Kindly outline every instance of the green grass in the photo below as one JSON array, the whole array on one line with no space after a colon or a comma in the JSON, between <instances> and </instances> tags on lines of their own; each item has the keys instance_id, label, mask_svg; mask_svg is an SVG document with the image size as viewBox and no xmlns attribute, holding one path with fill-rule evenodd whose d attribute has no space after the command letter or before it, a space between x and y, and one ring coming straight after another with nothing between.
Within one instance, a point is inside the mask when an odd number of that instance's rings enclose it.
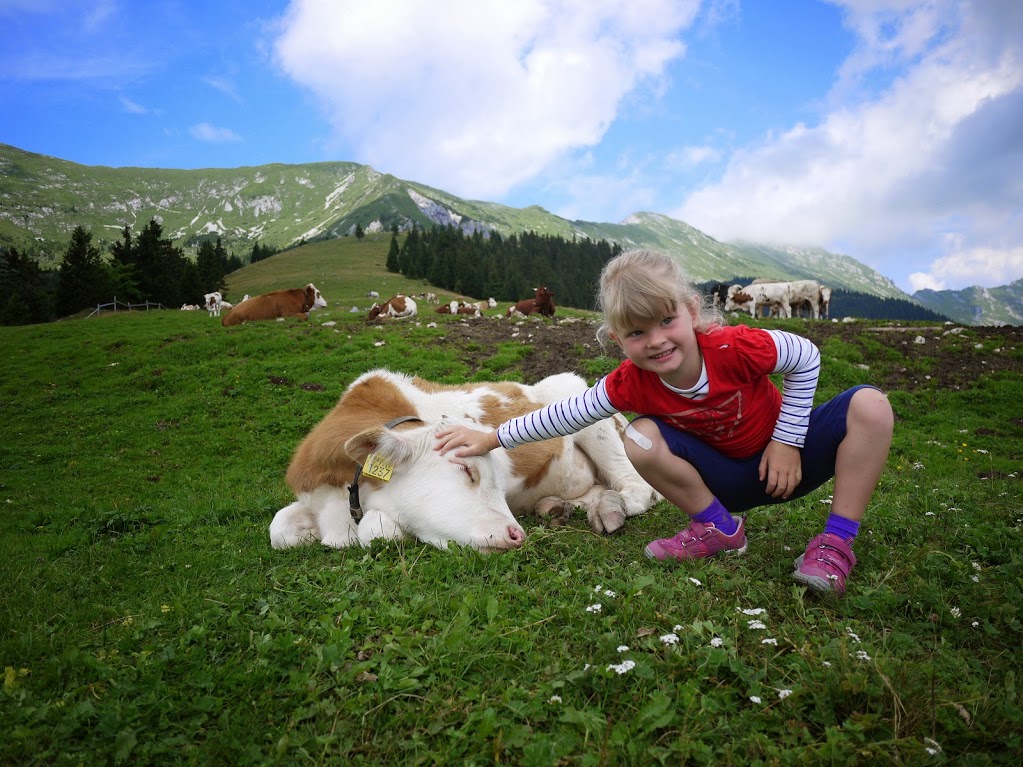
<instances>
[{"instance_id":1,"label":"green grass","mask_svg":"<svg viewBox=\"0 0 1023 767\"><path fill-rule=\"evenodd\" d=\"M1018 764L1022 752L1023 566L1020 543L1023 440L1018 421L1023 382L1006 374L985 375L968 391L891 391L898 421L892 455L857 543L859 562L845 600L816 598L791 581L791 561L823 523L829 487L791 504L756 510L750 517L751 551L745 558L664 567L642 556L647 540L677 531L680 513L663 503L612 537L598 537L578 514L566 528L545 528L526 518L527 542L519 552L487 556L459 548L444 552L411 540L352 550L271 550L266 529L275 512L292 500L283 478L292 450L358 374L380 365L450 382L470 377L464 350L444 339L444 325L368 327L344 306L384 283L370 268L387 249L384 243L350 241L349 255L365 250L366 268L314 279L332 304L307 323L258 323L228 330L198 311L135 313L0 330L0 594L0 722L0 763L13 765L268 764L763 764ZM311 244L311 261L280 255L231 280L231 295L305 283L334 256ZM827 344L821 397L867 375L855 365L869 358L872 376L892 362L868 344ZM515 378L522 345L500 345L476 377ZM606 372L614 361L594 357L591 376Z\"/></svg>"}]
</instances>

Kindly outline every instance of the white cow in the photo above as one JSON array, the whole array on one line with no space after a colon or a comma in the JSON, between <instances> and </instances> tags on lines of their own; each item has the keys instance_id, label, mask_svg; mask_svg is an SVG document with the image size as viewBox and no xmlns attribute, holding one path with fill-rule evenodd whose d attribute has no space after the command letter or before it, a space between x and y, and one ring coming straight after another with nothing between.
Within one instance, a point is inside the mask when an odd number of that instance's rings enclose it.
<instances>
[{"instance_id":1,"label":"white cow","mask_svg":"<svg viewBox=\"0 0 1023 767\"><path fill-rule=\"evenodd\" d=\"M534 513L563 523L577 506L586 509L590 526L597 532L615 532L630 517L643 513L661 497L639 476L625 455L622 438L627 421L619 416L599 422L572 436L525 445L509 451L495 450L482 457L456 458L435 451L437 429L453 420L481 430L491 430L508 417L523 414L585 389L587 383L574 374L557 374L530 386L511 382L442 385L378 368L359 377L348 388L335 408L314 428L296 450L286 477L298 500L276 513L268 532L276 549L317 541L335 548L411 536L444 549L451 541L489 552L520 547L526 536L514 514Z\"/></svg>"},{"instance_id":2,"label":"white cow","mask_svg":"<svg viewBox=\"0 0 1023 767\"><path fill-rule=\"evenodd\" d=\"M811 319L820 319L821 313L821 286L816 280L796 280L788 283L790 287L790 305L792 312L809 306Z\"/></svg>"},{"instance_id":3,"label":"white cow","mask_svg":"<svg viewBox=\"0 0 1023 767\"><path fill-rule=\"evenodd\" d=\"M832 294L832 289L825 286L821 286L820 291L820 316L823 318L830 318L830 302Z\"/></svg>"},{"instance_id":4,"label":"white cow","mask_svg":"<svg viewBox=\"0 0 1023 767\"><path fill-rule=\"evenodd\" d=\"M222 306L222 293L214 291L214 292L205 294L205 298L204 305L208 312L210 317L220 317Z\"/></svg>"}]
</instances>

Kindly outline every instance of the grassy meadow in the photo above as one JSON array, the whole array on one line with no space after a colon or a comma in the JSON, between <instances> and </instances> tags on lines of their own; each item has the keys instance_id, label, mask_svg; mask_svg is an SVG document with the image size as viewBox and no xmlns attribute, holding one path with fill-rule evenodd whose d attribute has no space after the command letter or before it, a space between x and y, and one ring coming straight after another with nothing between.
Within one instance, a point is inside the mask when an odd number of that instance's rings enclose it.
<instances>
[{"instance_id":1,"label":"grassy meadow","mask_svg":"<svg viewBox=\"0 0 1023 767\"><path fill-rule=\"evenodd\" d=\"M29 327L0 327L0 528L0 765L495 765L1019 765L1023 751L1023 483L1023 381L1019 375L984 371L993 354L1023 358L1023 348L960 336L978 377L957 391L927 383L938 357L899 358L855 333L823 343L822 400L857 382L880 383L889 369L913 366L922 384L888 392L898 417L892 455L856 544L859 561L844 599L812 595L791 580L792 560L824 523L830 486L798 501L754 511L747 522L751 550L744 558L670 566L645 559L642 546L679 528L680 512L662 503L609 538L593 534L580 513L565 527L548 528L526 518L527 543L517 552L494 555L405 541L339 551L313 547L274 552L266 530L275 512L292 500L283 478L293 449L358 374L382 366L444 382L517 376L522 338L472 352L492 360L474 372L441 316L378 328L364 324L365 292L422 291L383 270L388 237L310 245L256 264L231 277L228 298L314 282L330 303L307 322L258 323L226 329L204 312L123 312ZM615 363L598 358L588 369L592 378Z\"/></svg>"}]
</instances>

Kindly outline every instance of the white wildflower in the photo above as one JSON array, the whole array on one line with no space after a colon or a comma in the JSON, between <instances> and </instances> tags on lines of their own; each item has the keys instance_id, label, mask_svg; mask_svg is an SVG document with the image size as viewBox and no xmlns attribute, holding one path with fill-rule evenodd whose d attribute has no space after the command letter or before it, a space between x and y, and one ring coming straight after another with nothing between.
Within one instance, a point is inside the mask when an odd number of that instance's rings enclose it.
<instances>
[{"instance_id":1,"label":"white wildflower","mask_svg":"<svg viewBox=\"0 0 1023 767\"><path fill-rule=\"evenodd\" d=\"M923 470L925 467L923 463L918 461L913 464L912 468L915 470Z\"/></svg>"},{"instance_id":2,"label":"white wildflower","mask_svg":"<svg viewBox=\"0 0 1023 767\"><path fill-rule=\"evenodd\" d=\"M982 568L981 566L978 562L974 561L971 564L974 570L980 572Z\"/></svg>"},{"instance_id":3,"label":"white wildflower","mask_svg":"<svg viewBox=\"0 0 1023 767\"><path fill-rule=\"evenodd\" d=\"M548 700L548 704L558 704L562 703L562 698L558 695L552 695Z\"/></svg>"},{"instance_id":4,"label":"white wildflower","mask_svg":"<svg viewBox=\"0 0 1023 767\"><path fill-rule=\"evenodd\" d=\"M975 583L979 583L981 578L977 575L973 575L972 577L971 575L971 581Z\"/></svg>"},{"instance_id":5,"label":"white wildflower","mask_svg":"<svg viewBox=\"0 0 1023 767\"><path fill-rule=\"evenodd\" d=\"M929 516L931 517L935 516L935 513L930 511L926 512L925 511L925 516Z\"/></svg>"},{"instance_id":6,"label":"white wildflower","mask_svg":"<svg viewBox=\"0 0 1023 767\"><path fill-rule=\"evenodd\" d=\"M760 697L753 695L755 696L750 696L749 699L752 703L759 704L762 702Z\"/></svg>"},{"instance_id":7,"label":"white wildflower","mask_svg":"<svg viewBox=\"0 0 1023 767\"><path fill-rule=\"evenodd\" d=\"M630 649L627 645L620 645L616 648L619 653L627 651Z\"/></svg>"},{"instance_id":8,"label":"white wildflower","mask_svg":"<svg viewBox=\"0 0 1023 767\"><path fill-rule=\"evenodd\" d=\"M692 584L698 587L702 587L702 582L696 578L690 577L689 580Z\"/></svg>"},{"instance_id":9,"label":"white wildflower","mask_svg":"<svg viewBox=\"0 0 1023 767\"><path fill-rule=\"evenodd\" d=\"M757 616L762 615L766 613L766 609L762 608L749 608L740 610L742 613L749 616Z\"/></svg>"},{"instance_id":10,"label":"white wildflower","mask_svg":"<svg viewBox=\"0 0 1023 767\"><path fill-rule=\"evenodd\" d=\"M610 664L607 668L608 672L614 670L617 674L622 675L635 668L635 662L631 660L626 660L619 664Z\"/></svg>"},{"instance_id":11,"label":"white wildflower","mask_svg":"<svg viewBox=\"0 0 1023 767\"><path fill-rule=\"evenodd\" d=\"M949 611L953 618L957 618L961 617L961 609L958 607L953 607Z\"/></svg>"},{"instance_id":12,"label":"white wildflower","mask_svg":"<svg viewBox=\"0 0 1023 767\"><path fill-rule=\"evenodd\" d=\"M768 627L762 621L758 620L749 620L748 625L749 629L754 630L764 630Z\"/></svg>"},{"instance_id":13,"label":"white wildflower","mask_svg":"<svg viewBox=\"0 0 1023 767\"><path fill-rule=\"evenodd\" d=\"M975 449L975 452L981 454L985 454L985 455L989 453L989 451L984 449Z\"/></svg>"},{"instance_id":14,"label":"white wildflower","mask_svg":"<svg viewBox=\"0 0 1023 767\"><path fill-rule=\"evenodd\" d=\"M822 664L824 667L829 668L832 666L831 662L827 661L823 661Z\"/></svg>"},{"instance_id":15,"label":"white wildflower","mask_svg":"<svg viewBox=\"0 0 1023 767\"><path fill-rule=\"evenodd\" d=\"M616 592L613 591L608 589L605 589L603 593L606 597L613 598L617 596Z\"/></svg>"},{"instance_id":16,"label":"white wildflower","mask_svg":"<svg viewBox=\"0 0 1023 767\"><path fill-rule=\"evenodd\" d=\"M971 627L972 627L976 628L980 626L979 621L976 621L976 620L971 623Z\"/></svg>"},{"instance_id":17,"label":"white wildflower","mask_svg":"<svg viewBox=\"0 0 1023 767\"><path fill-rule=\"evenodd\" d=\"M926 751L933 756L942 753L942 748L938 742L930 738L925 737L923 740L925 744Z\"/></svg>"},{"instance_id":18,"label":"white wildflower","mask_svg":"<svg viewBox=\"0 0 1023 767\"><path fill-rule=\"evenodd\" d=\"M679 642L679 638L677 634L673 633L669 633L658 637L663 644L668 645L676 644Z\"/></svg>"},{"instance_id":19,"label":"white wildflower","mask_svg":"<svg viewBox=\"0 0 1023 767\"><path fill-rule=\"evenodd\" d=\"M778 695L779 699L784 699L788 697L788 696L792 694L792 689L783 689L778 691Z\"/></svg>"},{"instance_id":20,"label":"white wildflower","mask_svg":"<svg viewBox=\"0 0 1023 767\"><path fill-rule=\"evenodd\" d=\"M678 633L684 628L681 624L675 624L673 627L672 631L677 634Z\"/></svg>"},{"instance_id":21,"label":"white wildflower","mask_svg":"<svg viewBox=\"0 0 1023 767\"><path fill-rule=\"evenodd\" d=\"M711 646L716 647L721 647L723 644L723 640L719 637L713 637L710 642Z\"/></svg>"},{"instance_id":22,"label":"white wildflower","mask_svg":"<svg viewBox=\"0 0 1023 767\"><path fill-rule=\"evenodd\" d=\"M856 659L863 661L870 661L871 659L868 653L862 650L858 650L855 654Z\"/></svg>"},{"instance_id":23,"label":"white wildflower","mask_svg":"<svg viewBox=\"0 0 1023 767\"><path fill-rule=\"evenodd\" d=\"M586 611L590 613L599 613L602 609L602 605L598 602L587 607Z\"/></svg>"},{"instance_id":24,"label":"white wildflower","mask_svg":"<svg viewBox=\"0 0 1023 767\"><path fill-rule=\"evenodd\" d=\"M833 502L833 500L829 498L827 499L821 499L819 502L826 505L831 505Z\"/></svg>"},{"instance_id":25,"label":"white wildflower","mask_svg":"<svg viewBox=\"0 0 1023 767\"><path fill-rule=\"evenodd\" d=\"M773 645L777 646L777 639L775 638L766 638L761 641L762 644Z\"/></svg>"}]
</instances>

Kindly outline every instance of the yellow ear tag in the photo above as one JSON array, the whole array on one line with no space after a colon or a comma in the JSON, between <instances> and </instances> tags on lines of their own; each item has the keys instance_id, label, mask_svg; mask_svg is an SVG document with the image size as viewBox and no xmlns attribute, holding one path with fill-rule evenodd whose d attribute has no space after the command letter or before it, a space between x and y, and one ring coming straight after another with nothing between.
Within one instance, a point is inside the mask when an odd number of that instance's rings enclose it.
<instances>
[{"instance_id":1,"label":"yellow ear tag","mask_svg":"<svg viewBox=\"0 0 1023 767\"><path fill-rule=\"evenodd\" d=\"M385 482L390 480L394 469L393 465L375 453L370 453L367 457L362 472L363 475L375 478Z\"/></svg>"}]
</instances>

